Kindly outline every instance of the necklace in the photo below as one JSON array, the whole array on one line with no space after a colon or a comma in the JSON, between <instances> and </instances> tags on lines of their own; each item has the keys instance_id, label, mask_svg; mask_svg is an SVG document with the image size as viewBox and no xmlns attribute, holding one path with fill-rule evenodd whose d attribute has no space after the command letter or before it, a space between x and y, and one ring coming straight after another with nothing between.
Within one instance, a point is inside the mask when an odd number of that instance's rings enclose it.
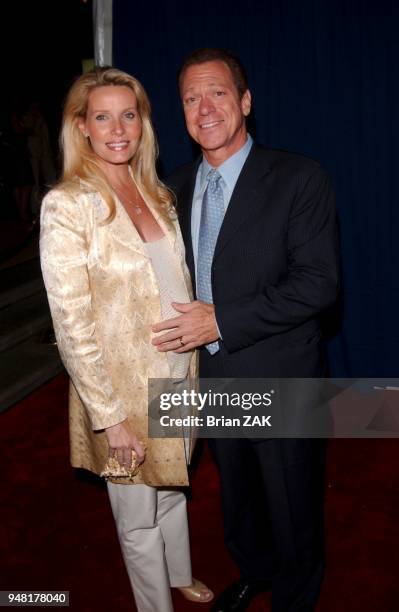
<instances>
[{"instance_id":1,"label":"necklace","mask_svg":"<svg viewBox=\"0 0 399 612\"><path fill-rule=\"evenodd\" d=\"M132 205L133 209L134 212L139 215L143 213L143 209L138 202L132 200L126 196L126 194L120 192L119 189L114 186L113 187L114 190L122 201L126 201L129 203L128 204Z\"/></svg>"}]
</instances>

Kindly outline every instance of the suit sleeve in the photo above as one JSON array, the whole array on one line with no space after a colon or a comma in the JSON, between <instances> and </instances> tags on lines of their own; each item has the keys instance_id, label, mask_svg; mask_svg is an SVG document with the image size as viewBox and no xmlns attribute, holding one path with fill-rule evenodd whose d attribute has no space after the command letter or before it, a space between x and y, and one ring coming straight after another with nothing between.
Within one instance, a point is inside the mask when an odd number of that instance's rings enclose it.
<instances>
[{"instance_id":1,"label":"suit sleeve","mask_svg":"<svg viewBox=\"0 0 399 612\"><path fill-rule=\"evenodd\" d=\"M230 353L255 344L273 335L286 332L317 316L336 301L339 287L339 258L338 237L334 197L329 178L319 166L311 175L294 199L290 211L287 227L287 251L286 272L278 283L265 287L263 291L249 295L230 303L215 304L216 317L225 346Z\"/></svg>"},{"instance_id":2,"label":"suit sleeve","mask_svg":"<svg viewBox=\"0 0 399 612\"><path fill-rule=\"evenodd\" d=\"M89 278L87 265L88 249L86 234L86 220L77 200L60 190L53 190L43 200L41 214L41 232L40 243L41 265L59 351L63 362L89 415L94 430L100 430L123 421L126 417L126 413L117 396L102 358L102 352L96 336L96 323L93 314Z\"/></svg>"}]
</instances>

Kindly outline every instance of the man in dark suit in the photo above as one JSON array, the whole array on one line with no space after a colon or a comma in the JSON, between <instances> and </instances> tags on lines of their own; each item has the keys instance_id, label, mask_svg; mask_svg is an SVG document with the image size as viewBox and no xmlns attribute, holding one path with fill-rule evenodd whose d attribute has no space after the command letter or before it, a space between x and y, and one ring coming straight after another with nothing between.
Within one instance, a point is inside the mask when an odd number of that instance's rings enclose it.
<instances>
[{"instance_id":1,"label":"man in dark suit","mask_svg":"<svg viewBox=\"0 0 399 612\"><path fill-rule=\"evenodd\" d=\"M326 376L326 368L321 342L319 315L338 298L338 251L334 200L328 177L316 161L291 153L264 149L253 142L245 126L251 107L251 97L242 65L237 58L220 49L202 49L191 54L181 68L179 83L188 132L203 150L201 158L177 171L169 182L177 195L177 206L187 253L187 260L197 291L197 300L189 304L174 304L179 316L154 326L154 331L165 331L153 341L159 350L180 352L200 346L200 377L279 378L309 378ZM272 612L309 612L315 608L323 575L323 480L324 446L322 439L212 439L210 446L220 472L226 546L240 570L240 578L220 595L212 609L218 612L245 611L256 593L272 588ZM216 208L223 207L221 222L217 220Z\"/></svg>"}]
</instances>

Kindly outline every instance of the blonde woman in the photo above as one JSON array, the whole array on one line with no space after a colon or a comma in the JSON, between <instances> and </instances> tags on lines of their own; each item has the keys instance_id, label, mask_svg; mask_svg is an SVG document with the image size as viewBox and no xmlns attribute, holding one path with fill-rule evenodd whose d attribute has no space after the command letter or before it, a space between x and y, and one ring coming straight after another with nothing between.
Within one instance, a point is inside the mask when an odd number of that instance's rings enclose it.
<instances>
[{"instance_id":1,"label":"blonde woman","mask_svg":"<svg viewBox=\"0 0 399 612\"><path fill-rule=\"evenodd\" d=\"M185 496L178 488L188 484L186 453L183 439L148 439L147 386L149 378L182 378L195 373L194 353L188 352L167 354L158 352L152 344L151 324L173 314L172 301L187 302L192 298L189 275L184 262L184 248L172 204L171 194L159 180L155 171L156 144L150 118L150 104L142 85L132 76L113 68L100 67L78 78L69 91L64 110L61 140L63 155L63 174L61 182L44 198L41 216L41 256L42 268L60 353L70 376L70 432L72 465L100 474L110 456L119 468L107 484L122 551L139 612L168 612L173 610L170 587L177 587L190 601L207 602L214 596L209 589L191 576L191 570ZM132 478L132 456L140 467Z\"/></svg>"}]
</instances>

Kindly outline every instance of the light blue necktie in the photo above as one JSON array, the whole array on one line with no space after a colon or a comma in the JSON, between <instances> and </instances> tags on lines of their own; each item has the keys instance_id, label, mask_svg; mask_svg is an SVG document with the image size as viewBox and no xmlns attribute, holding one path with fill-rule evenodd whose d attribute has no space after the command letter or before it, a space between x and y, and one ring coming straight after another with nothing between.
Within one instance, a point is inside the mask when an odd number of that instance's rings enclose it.
<instances>
[{"instance_id":1,"label":"light blue necktie","mask_svg":"<svg viewBox=\"0 0 399 612\"><path fill-rule=\"evenodd\" d=\"M219 232L224 216L224 207L223 192L220 183L221 175L217 170L213 169L208 172L207 178L208 184L203 197L201 215L199 234L197 268L197 295L200 300L209 303L213 303L211 280L211 275L212 263L216 244ZM207 350L213 355L219 350L219 343L216 341L206 345Z\"/></svg>"}]
</instances>

